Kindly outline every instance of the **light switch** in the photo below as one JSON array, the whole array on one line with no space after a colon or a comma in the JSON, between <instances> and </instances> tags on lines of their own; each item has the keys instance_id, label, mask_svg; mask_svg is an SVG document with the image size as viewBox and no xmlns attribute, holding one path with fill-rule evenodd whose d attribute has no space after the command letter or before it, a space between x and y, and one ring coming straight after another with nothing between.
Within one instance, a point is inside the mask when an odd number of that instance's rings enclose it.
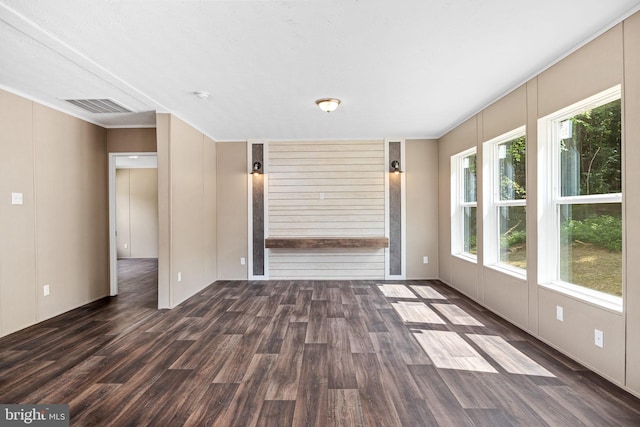
<instances>
[{"instance_id":1,"label":"light switch","mask_svg":"<svg viewBox=\"0 0 640 427\"><path fill-rule=\"evenodd\" d=\"M23 205L23 193L12 193L12 205Z\"/></svg>"}]
</instances>

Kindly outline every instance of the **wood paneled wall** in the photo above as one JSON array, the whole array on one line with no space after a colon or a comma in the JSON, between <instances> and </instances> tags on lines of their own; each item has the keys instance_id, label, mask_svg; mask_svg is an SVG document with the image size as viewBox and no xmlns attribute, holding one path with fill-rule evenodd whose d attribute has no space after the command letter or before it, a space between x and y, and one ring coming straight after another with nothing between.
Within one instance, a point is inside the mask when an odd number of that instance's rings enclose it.
<instances>
[{"instance_id":1,"label":"wood paneled wall","mask_svg":"<svg viewBox=\"0 0 640 427\"><path fill-rule=\"evenodd\" d=\"M385 236L384 141L322 141L318 142L270 142L268 146L268 237L346 237ZM270 250L269 267L269 277L273 279L300 278L315 279L352 277L378 279L384 278L384 250L318 250Z\"/></svg>"}]
</instances>

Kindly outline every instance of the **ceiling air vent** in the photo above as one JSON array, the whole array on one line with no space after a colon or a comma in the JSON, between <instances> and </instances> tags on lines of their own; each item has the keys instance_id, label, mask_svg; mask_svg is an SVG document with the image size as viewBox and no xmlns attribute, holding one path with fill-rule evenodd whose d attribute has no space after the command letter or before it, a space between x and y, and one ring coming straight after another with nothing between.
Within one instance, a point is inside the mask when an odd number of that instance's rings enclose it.
<instances>
[{"instance_id":1,"label":"ceiling air vent","mask_svg":"<svg viewBox=\"0 0 640 427\"><path fill-rule=\"evenodd\" d=\"M74 105L92 113L128 113L133 111L121 105L110 99L67 99L66 101Z\"/></svg>"}]
</instances>

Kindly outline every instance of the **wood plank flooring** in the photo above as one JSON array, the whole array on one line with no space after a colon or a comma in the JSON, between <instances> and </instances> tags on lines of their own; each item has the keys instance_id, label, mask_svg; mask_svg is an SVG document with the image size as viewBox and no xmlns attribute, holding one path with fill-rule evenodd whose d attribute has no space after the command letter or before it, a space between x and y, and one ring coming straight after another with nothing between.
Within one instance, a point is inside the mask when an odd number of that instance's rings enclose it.
<instances>
[{"instance_id":1,"label":"wood plank flooring","mask_svg":"<svg viewBox=\"0 0 640 427\"><path fill-rule=\"evenodd\" d=\"M128 260L119 262L120 296L92 303L12 335L0 339L0 403L69 403L73 426L135 425L140 426L473 426L640 426L639 400L480 307L438 281L377 282L373 281L272 281L268 282L218 281L173 310L157 310L157 264L155 260Z\"/></svg>"}]
</instances>

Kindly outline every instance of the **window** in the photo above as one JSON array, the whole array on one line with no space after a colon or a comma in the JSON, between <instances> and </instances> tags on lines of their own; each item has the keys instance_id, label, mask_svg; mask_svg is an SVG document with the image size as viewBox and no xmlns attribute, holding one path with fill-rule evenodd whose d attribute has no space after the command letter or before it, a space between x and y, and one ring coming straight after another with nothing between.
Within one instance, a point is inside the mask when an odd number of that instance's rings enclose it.
<instances>
[{"instance_id":1,"label":"window","mask_svg":"<svg viewBox=\"0 0 640 427\"><path fill-rule=\"evenodd\" d=\"M476 149L475 148L459 154L452 157L452 253L476 259L477 251L477 173Z\"/></svg>"},{"instance_id":2,"label":"window","mask_svg":"<svg viewBox=\"0 0 640 427\"><path fill-rule=\"evenodd\" d=\"M540 197L539 254L541 259L539 275L542 280L559 286L568 292L573 293L597 303L622 310L622 192L621 119L621 99L620 85L579 103L539 121L540 135L544 135L539 173L539 177L550 176L540 186Z\"/></svg>"},{"instance_id":3,"label":"window","mask_svg":"<svg viewBox=\"0 0 640 427\"><path fill-rule=\"evenodd\" d=\"M484 213L484 258L485 264L502 268L519 275L526 275L526 147L525 126L483 143L484 157L485 196Z\"/></svg>"}]
</instances>

